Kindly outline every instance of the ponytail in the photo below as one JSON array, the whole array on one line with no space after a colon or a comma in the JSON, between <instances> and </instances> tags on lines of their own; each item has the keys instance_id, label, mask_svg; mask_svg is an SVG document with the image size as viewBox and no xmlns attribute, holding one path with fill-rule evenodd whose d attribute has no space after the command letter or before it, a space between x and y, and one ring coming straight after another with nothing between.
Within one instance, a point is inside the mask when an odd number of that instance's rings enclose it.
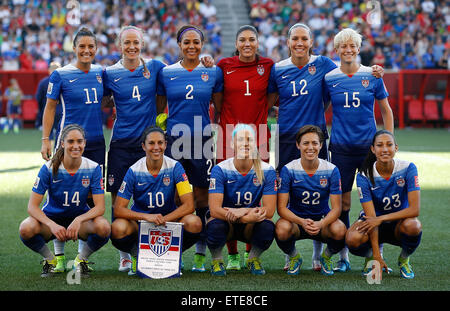
<instances>
[{"instance_id":1,"label":"ponytail","mask_svg":"<svg viewBox=\"0 0 450 311\"><path fill-rule=\"evenodd\" d=\"M264 173L262 169L262 161L258 150L256 148L255 152L255 156L252 161L253 161L253 166L258 180L261 185L263 184L264 178Z\"/></svg>"},{"instance_id":2,"label":"ponytail","mask_svg":"<svg viewBox=\"0 0 450 311\"><path fill-rule=\"evenodd\" d=\"M64 159L64 147L63 149L62 144L61 142L51 160L51 162L52 172L53 176L57 176L58 171L59 167ZM64 128L61 133L60 141L63 142L70 131L74 130L78 130L82 135L85 140L85 132L83 128L79 125L77 124L71 124L64 127Z\"/></svg>"}]
</instances>

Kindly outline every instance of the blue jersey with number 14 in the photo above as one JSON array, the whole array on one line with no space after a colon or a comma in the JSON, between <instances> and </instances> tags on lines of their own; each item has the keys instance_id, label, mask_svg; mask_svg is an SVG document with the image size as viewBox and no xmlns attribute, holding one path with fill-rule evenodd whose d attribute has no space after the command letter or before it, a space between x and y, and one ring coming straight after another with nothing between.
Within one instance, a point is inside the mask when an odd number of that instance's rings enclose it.
<instances>
[{"instance_id":1,"label":"blue jersey with number 14","mask_svg":"<svg viewBox=\"0 0 450 311\"><path fill-rule=\"evenodd\" d=\"M57 145L59 145L60 137L59 132L67 125L76 123L83 127L86 132L86 141L91 142L104 141L103 132L103 125L101 107L101 103L103 95L103 70L101 66L97 65L91 65L90 71L86 72L79 69L72 64L70 64L55 70L50 77L47 92L47 98L55 100L59 100L62 107L62 115L60 125L58 129L58 138Z\"/></svg>"}]
</instances>

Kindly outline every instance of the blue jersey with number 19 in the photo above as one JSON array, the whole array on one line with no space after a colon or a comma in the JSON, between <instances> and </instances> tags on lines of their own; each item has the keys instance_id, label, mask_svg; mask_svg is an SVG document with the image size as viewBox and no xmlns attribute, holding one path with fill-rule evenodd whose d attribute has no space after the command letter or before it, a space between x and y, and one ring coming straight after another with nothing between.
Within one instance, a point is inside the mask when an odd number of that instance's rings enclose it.
<instances>
[{"instance_id":1,"label":"blue jersey with number 19","mask_svg":"<svg viewBox=\"0 0 450 311\"><path fill-rule=\"evenodd\" d=\"M265 162L261 161L261 165L264 176L264 179L261 185L253 168L244 176L236 169L233 162L234 158L230 158L215 166L212 170L210 180L209 193L221 193L224 195L223 202L223 206L230 208L255 207L259 206L261 199L263 195L277 195L277 189L276 172L270 165Z\"/></svg>"},{"instance_id":2,"label":"blue jersey with number 19","mask_svg":"<svg viewBox=\"0 0 450 311\"><path fill-rule=\"evenodd\" d=\"M289 193L289 203L288 208L295 214L300 217L305 218L311 217L315 218L319 218L327 214L330 210L328 202L330 194L337 195L342 193L341 188L340 172L335 165L323 159L319 159L319 166L313 176L308 175L301 164L301 159L297 159L292 161L282 168L280 175L281 180L280 193Z\"/></svg>"},{"instance_id":3,"label":"blue jersey with number 19","mask_svg":"<svg viewBox=\"0 0 450 311\"><path fill-rule=\"evenodd\" d=\"M47 200L42 209L47 216L52 217L63 217L71 218L76 217L88 211L87 199L90 192L93 194L104 194L103 185L102 172L101 168L97 163L86 158L82 157L82 162L77 172L73 175L67 172L62 162L58 170L57 176L53 176L52 170L51 161L46 162L41 168L39 172L34 185L32 191L38 194L44 195L48 190Z\"/></svg>"},{"instance_id":4,"label":"blue jersey with number 19","mask_svg":"<svg viewBox=\"0 0 450 311\"><path fill-rule=\"evenodd\" d=\"M219 67L215 66L207 68L200 64L190 72L182 66L180 61L172 65L164 67L160 72L158 78L158 95L167 96L168 106L167 133L174 136L181 136L181 133L172 133L172 128L178 124L188 125L191 135L195 134L201 134L206 126L210 124L209 109L211 98L213 93L223 92L223 76L222 71ZM200 117L202 127L194 128L194 117Z\"/></svg>"},{"instance_id":5,"label":"blue jersey with number 19","mask_svg":"<svg viewBox=\"0 0 450 311\"><path fill-rule=\"evenodd\" d=\"M330 151L339 153L352 154L367 154L369 148L374 135L376 131L376 123L374 113L374 99L380 100L385 98L389 95L381 78L375 78L372 74L372 68L361 65L357 72L353 75L349 76L343 73L339 67L326 74L325 79L326 91L330 94L333 111L332 127L330 143Z\"/></svg>"},{"instance_id":6,"label":"blue jersey with number 19","mask_svg":"<svg viewBox=\"0 0 450 311\"><path fill-rule=\"evenodd\" d=\"M394 169L389 179L387 180L380 176L380 175L376 169L376 161L373 166L373 170L374 184L372 184L369 178L362 173L358 173L356 179L361 204L372 200L375 210L377 216L396 212L406 208L409 206L408 199L408 193L412 191L416 191L420 190L417 168L414 163L394 158Z\"/></svg>"},{"instance_id":7,"label":"blue jersey with number 19","mask_svg":"<svg viewBox=\"0 0 450 311\"><path fill-rule=\"evenodd\" d=\"M143 65L138 66L135 70L131 71L124 67L121 60L112 66L106 68L104 77L105 91L105 95L113 94L116 111L116 120L114 124L111 141L124 140L121 145L125 144L131 147L140 146L140 137L144 129L149 126L155 124L156 114L156 95L157 79L159 71L165 66L161 61L149 59L144 61L148 71L145 71Z\"/></svg>"},{"instance_id":8,"label":"blue jersey with number 19","mask_svg":"<svg viewBox=\"0 0 450 311\"><path fill-rule=\"evenodd\" d=\"M72 64L56 69L50 76L47 92L47 98L55 100L59 100L62 107L62 115L57 137L58 137L57 145L59 145L60 139L59 133L67 125L76 123L83 127L86 132L86 141L93 142L104 141L103 132L103 123L102 118L101 105L103 94L103 68L99 65L91 65L90 71L86 72L79 69Z\"/></svg>"},{"instance_id":9,"label":"blue jersey with number 19","mask_svg":"<svg viewBox=\"0 0 450 311\"><path fill-rule=\"evenodd\" d=\"M293 64L290 57L275 64L272 69L269 81L269 89L274 92L278 92L279 96L279 116L278 120L280 137L280 142L284 141L285 136L289 143L297 131L303 126L309 124L319 126L324 132L327 138L326 124L324 114L323 85L323 79L326 73L337 67L328 57L311 55L308 64L300 68Z\"/></svg>"}]
</instances>

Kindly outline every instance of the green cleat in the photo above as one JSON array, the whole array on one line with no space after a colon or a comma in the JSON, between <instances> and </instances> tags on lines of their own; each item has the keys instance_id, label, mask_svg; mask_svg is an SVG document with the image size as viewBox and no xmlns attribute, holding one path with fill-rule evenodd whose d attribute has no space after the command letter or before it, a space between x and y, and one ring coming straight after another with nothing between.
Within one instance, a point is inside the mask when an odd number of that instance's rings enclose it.
<instances>
[{"instance_id":1,"label":"green cleat","mask_svg":"<svg viewBox=\"0 0 450 311\"><path fill-rule=\"evenodd\" d=\"M56 266L57 262L56 258L52 259L54 260L45 260L45 259L41 262L43 265L43 269L41 275L41 277L49 277L53 275L55 266Z\"/></svg>"},{"instance_id":2,"label":"green cleat","mask_svg":"<svg viewBox=\"0 0 450 311\"><path fill-rule=\"evenodd\" d=\"M79 255L77 255L77 256L74 260L73 265L73 269L77 271L83 277L89 277L89 273L93 271L93 268L89 267L89 264L95 264L92 262L87 261L89 260L83 260L79 259Z\"/></svg>"},{"instance_id":3,"label":"green cleat","mask_svg":"<svg viewBox=\"0 0 450 311\"><path fill-rule=\"evenodd\" d=\"M290 275L297 275L300 273L300 269L303 261L302 258L299 253L296 256L292 257L289 258L289 267L287 271L287 274Z\"/></svg>"},{"instance_id":4,"label":"green cleat","mask_svg":"<svg viewBox=\"0 0 450 311\"><path fill-rule=\"evenodd\" d=\"M204 272L206 271L205 264L206 256L203 254L196 253L194 256L194 263L192 269L193 272Z\"/></svg>"},{"instance_id":5,"label":"green cleat","mask_svg":"<svg viewBox=\"0 0 450 311\"><path fill-rule=\"evenodd\" d=\"M54 273L61 273L65 272L66 268L66 259L64 255L58 255L60 256L55 256L57 262L55 267L53 270Z\"/></svg>"},{"instance_id":6,"label":"green cleat","mask_svg":"<svg viewBox=\"0 0 450 311\"><path fill-rule=\"evenodd\" d=\"M211 270L211 274L215 276L225 276L226 274L226 269L225 269L223 260L214 260L212 261Z\"/></svg>"},{"instance_id":7,"label":"green cleat","mask_svg":"<svg viewBox=\"0 0 450 311\"><path fill-rule=\"evenodd\" d=\"M244 256L244 262L242 267L245 268L247 268L248 264L249 252L245 251Z\"/></svg>"},{"instance_id":8,"label":"green cleat","mask_svg":"<svg viewBox=\"0 0 450 311\"><path fill-rule=\"evenodd\" d=\"M320 258L321 268L321 273L324 275L328 276L332 276L334 273L333 268L333 264L331 258L326 256L323 252Z\"/></svg>"},{"instance_id":9,"label":"green cleat","mask_svg":"<svg viewBox=\"0 0 450 311\"><path fill-rule=\"evenodd\" d=\"M252 257L254 258L249 259L247 263L247 266L250 271L253 275L263 275L266 273L263 267L262 267L260 258L256 257Z\"/></svg>"},{"instance_id":10,"label":"green cleat","mask_svg":"<svg viewBox=\"0 0 450 311\"><path fill-rule=\"evenodd\" d=\"M130 269L128 272L128 276L132 276L136 275L136 271L137 261L136 257L131 256L131 261L132 261Z\"/></svg>"},{"instance_id":11,"label":"green cleat","mask_svg":"<svg viewBox=\"0 0 450 311\"><path fill-rule=\"evenodd\" d=\"M406 259L399 256L398 260L398 264L400 269L400 273L403 278L408 279L412 279L416 276L415 275L409 262L409 257L406 258Z\"/></svg>"},{"instance_id":12,"label":"green cleat","mask_svg":"<svg viewBox=\"0 0 450 311\"><path fill-rule=\"evenodd\" d=\"M227 270L237 270L237 271L241 269L240 260L240 254L231 254L233 255L228 255L228 263L226 269Z\"/></svg>"}]
</instances>

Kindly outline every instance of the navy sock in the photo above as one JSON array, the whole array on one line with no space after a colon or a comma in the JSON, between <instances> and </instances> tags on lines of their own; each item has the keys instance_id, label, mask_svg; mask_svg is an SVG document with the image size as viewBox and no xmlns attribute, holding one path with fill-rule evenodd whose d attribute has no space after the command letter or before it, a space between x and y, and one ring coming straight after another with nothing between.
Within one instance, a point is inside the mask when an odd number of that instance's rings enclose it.
<instances>
[{"instance_id":1,"label":"navy sock","mask_svg":"<svg viewBox=\"0 0 450 311\"><path fill-rule=\"evenodd\" d=\"M343 249L345 245L345 239L340 240L336 240L331 238L328 238L326 242L328 247L329 252L332 254L332 255L337 253Z\"/></svg>"},{"instance_id":2,"label":"navy sock","mask_svg":"<svg viewBox=\"0 0 450 311\"><path fill-rule=\"evenodd\" d=\"M254 245L260 249L264 251L268 249L272 243L274 238L275 232L275 226L273 222L268 220L264 220L264 221L255 224L253 230L251 240L251 244Z\"/></svg>"},{"instance_id":3,"label":"navy sock","mask_svg":"<svg viewBox=\"0 0 450 311\"><path fill-rule=\"evenodd\" d=\"M409 256L414 253L414 252L421 242L422 232L420 232L419 235L414 236L410 236L403 233L400 234L401 247L404 253L408 256Z\"/></svg>"},{"instance_id":4,"label":"navy sock","mask_svg":"<svg viewBox=\"0 0 450 311\"><path fill-rule=\"evenodd\" d=\"M109 235L106 237L101 237L96 234L90 234L87 239L87 244L90 249L94 252L101 248L103 246L107 243L110 237Z\"/></svg>"},{"instance_id":5,"label":"navy sock","mask_svg":"<svg viewBox=\"0 0 450 311\"><path fill-rule=\"evenodd\" d=\"M296 239L293 234L291 237L286 240L283 241L278 239L279 238L275 237L276 242L279 248L286 254L291 254L295 248L295 245Z\"/></svg>"},{"instance_id":6,"label":"navy sock","mask_svg":"<svg viewBox=\"0 0 450 311\"><path fill-rule=\"evenodd\" d=\"M349 251L354 255L362 257L367 257L367 255L369 251L371 248L370 242L367 242L360 245L360 246L356 248L352 248L348 247Z\"/></svg>"},{"instance_id":7,"label":"navy sock","mask_svg":"<svg viewBox=\"0 0 450 311\"><path fill-rule=\"evenodd\" d=\"M117 239L111 238L111 241L114 247L121 251L128 253L131 253L132 248L137 248L138 238L137 236L133 235L129 235L119 239Z\"/></svg>"},{"instance_id":8,"label":"navy sock","mask_svg":"<svg viewBox=\"0 0 450 311\"><path fill-rule=\"evenodd\" d=\"M349 210L347 211L342 210L341 213L341 214L339 218L345 225L347 229L350 227L349 212L350 212Z\"/></svg>"},{"instance_id":9,"label":"navy sock","mask_svg":"<svg viewBox=\"0 0 450 311\"><path fill-rule=\"evenodd\" d=\"M42 235L40 234L38 234L27 240L23 239L21 235L20 238L25 245L32 250L39 253L39 252L46 243L46 242Z\"/></svg>"},{"instance_id":10,"label":"navy sock","mask_svg":"<svg viewBox=\"0 0 450 311\"><path fill-rule=\"evenodd\" d=\"M192 233L183 229L183 233L182 250L183 252L190 248L191 247L199 240L200 236L201 233Z\"/></svg>"},{"instance_id":11,"label":"navy sock","mask_svg":"<svg viewBox=\"0 0 450 311\"><path fill-rule=\"evenodd\" d=\"M227 237L229 230L229 224L226 222L222 220L218 219L213 219L208 223L206 227L207 239L207 244L210 249L216 249L221 248L225 245Z\"/></svg>"},{"instance_id":12,"label":"navy sock","mask_svg":"<svg viewBox=\"0 0 450 311\"><path fill-rule=\"evenodd\" d=\"M202 230L200 233L199 237L199 241L205 241L205 243L207 238L206 227L206 214L209 210L209 208L207 205L206 207L198 208L196 208L196 215L201 219L202 225Z\"/></svg>"}]
</instances>

